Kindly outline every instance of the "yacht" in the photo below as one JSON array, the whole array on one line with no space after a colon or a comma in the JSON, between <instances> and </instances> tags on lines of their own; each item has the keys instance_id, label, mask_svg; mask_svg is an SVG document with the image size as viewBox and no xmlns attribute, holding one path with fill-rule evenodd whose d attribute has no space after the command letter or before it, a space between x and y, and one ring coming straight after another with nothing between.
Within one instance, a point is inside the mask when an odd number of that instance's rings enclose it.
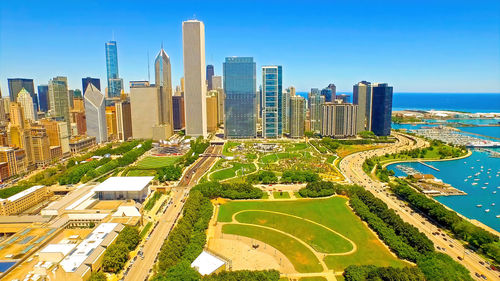
<instances>
[{"instance_id":1,"label":"yacht","mask_svg":"<svg viewBox=\"0 0 500 281\"><path fill-rule=\"evenodd\" d=\"M495 203L492 203L491 206L495 206Z\"/></svg>"},{"instance_id":2,"label":"yacht","mask_svg":"<svg viewBox=\"0 0 500 281\"><path fill-rule=\"evenodd\" d=\"M479 183L473 182L472 185L477 185ZM499 186L499 188L500 188L500 187Z\"/></svg>"},{"instance_id":3,"label":"yacht","mask_svg":"<svg viewBox=\"0 0 500 281\"><path fill-rule=\"evenodd\" d=\"M500 218L500 215L495 216L498 218Z\"/></svg>"},{"instance_id":4,"label":"yacht","mask_svg":"<svg viewBox=\"0 0 500 281\"><path fill-rule=\"evenodd\" d=\"M484 205L481 204L477 204L479 205L476 205L476 207L480 208Z\"/></svg>"},{"instance_id":5,"label":"yacht","mask_svg":"<svg viewBox=\"0 0 500 281\"><path fill-rule=\"evenodd\" d=\"M468 179L464 179L464 182L468 181L466 180Z\"/></svg>"},{"instance_id":6,"label":"yacht","mask_svg":"<svg viewBox=\"0 0 500 281\"><path fill-rule=\"evenodd\" d=\"M491 192L494 194L495 194L498 192L496 191Z\"/></svg>"},{"instance_id":7,"label":"yacht","mask_svg":"<svg viewBox=\"0 0 500 281\"><path fill-rule=\"evenodd\" d=\"M468 176L468 178L472 178L472 176Z\"/></svg>"},{"instance_id":8,"label":"yacht","mask_svg":"<svg viewBox=\"0 0 500 281\"><path fill-rule=\"evenodd\" d=\"M480 188L485 189L488 187L484 186Z\"/></svg>"},{"instance_id":9,"label":"yacht","mask_svg":"<svg viewBox=\"0 0 500 281\"><path fill-rule=\"evenodd\" d=\"M474 181L479 181L481 179L476 179L478 178L474 179Z\"/></svg>"},{"instance_id":10,"label":"yacht","mask_svg":"<svg viewBox=\"0 0 500 281\"><path fill-rule=\"evenodd\" d=\"M490 212L490 209L486 209L485 212Z\"/></svg>"}]
</instances>

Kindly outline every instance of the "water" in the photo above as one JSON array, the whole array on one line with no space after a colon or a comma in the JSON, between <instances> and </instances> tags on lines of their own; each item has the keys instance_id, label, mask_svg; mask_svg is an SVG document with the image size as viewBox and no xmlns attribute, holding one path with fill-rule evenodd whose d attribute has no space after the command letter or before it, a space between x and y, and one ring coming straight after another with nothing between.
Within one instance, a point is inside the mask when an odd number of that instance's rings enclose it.
<instances>
[{"instance_id":1,"label":"water","mask_svg":"<svg viewBox=\"0 0 500 281\"><path fill-rule=\"evenodd\" d=\"M0 262L0 272L5 272L7 270L15 264L15 262Z\"/></svg>"},{"instance_id":2,"label":"water","mask_svg":"<svg viewBox=\"0 0 500 281\"><path fill-rule=\"evenodd\" d=\"M500 93L394 93L393 98L393 111L409 109L418 110L448 110L468 112L500 112Z\"/></svg>"},{"instance_id":3,"label":"water","mask_svg":"<svg viewBox=\"0 0 500 281\"><path fill-rule=\"evenodd\" d=\"M496 176L500 169L500 158L491 158L487 152L473 150L472 155L464 159L436 162L425 162L441 170L437 171L416 162L412 162L392 164L387 168L395 171L396 176L405 176L407 175L395 167L402 164L414 168L420 172L426 174L431 174L456 188L464 191L469 195L461 196L447 196L435 197L438 201L467 217L472 219L476 219L500 232L500 218L496 218L496 215L500 215L500 176ZM483 204L482 209L475 206L479 204ZM496 148L493 149L500 152L500 149ZM486 209L490 209L490 212L485 212ZM483 166L483 170L481 173L481 166ZM491 167L490 174L487 173ZM478 176L473 175L480 172ZM472 183L477 183L477 185L472 185ZM490 205L495 202L495 206ZM480 179L475 182L474 179ZM486 189L481 188L486 186Z\"/></svg>"},{"instance_id":4,"label":"water","mask_svg":"<svg viewBox=\"0 0 500 281\"><path fill-rule=\"evenodd\" d=\"M496 138L500 138L500 127L457 127L461 130L465 132L467 132L479 134L487 136L495 137ZM480 136L475 136L478 137Z\"/></svg>"}]
</instances>

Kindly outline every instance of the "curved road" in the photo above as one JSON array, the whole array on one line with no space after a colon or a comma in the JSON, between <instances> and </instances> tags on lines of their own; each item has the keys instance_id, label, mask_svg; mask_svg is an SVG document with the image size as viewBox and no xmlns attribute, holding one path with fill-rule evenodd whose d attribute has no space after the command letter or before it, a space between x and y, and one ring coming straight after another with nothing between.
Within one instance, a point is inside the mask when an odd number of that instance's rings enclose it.
<instances>
[{"instance_id":1,"label":"curved road","mask_svg":"<svg viewBox=\"0 0 500 281\"><path fill-rule=\"evenodd\" d=\"M428 146L428 143L421 139L394 132L397 142L393 145L377 149L355 153L347 156L340 162L340 170L350 182L364 187L386 203L388 207L394 209L404 221L416 227L428 237L440 251L449 255L454 259L463 265L471 272L471 276L478 280L485 280L475 276L475 273L484 274L490 280L500 280L499 276L499 272L488 269L485 265L486 261L476 254L465 249L460 242L454 240L431 221L425 217L413 211L404 201L400 200L394 195L385 190L387 186L386 184L371 178L364 172L362 166L364 161L369 158L376 156L381 156L387 153L396 153L404 150L408 150ZM434 235L437 231L440 234ZM485 264L482 266L480 262Z\"/></svg>"}]
</instances>

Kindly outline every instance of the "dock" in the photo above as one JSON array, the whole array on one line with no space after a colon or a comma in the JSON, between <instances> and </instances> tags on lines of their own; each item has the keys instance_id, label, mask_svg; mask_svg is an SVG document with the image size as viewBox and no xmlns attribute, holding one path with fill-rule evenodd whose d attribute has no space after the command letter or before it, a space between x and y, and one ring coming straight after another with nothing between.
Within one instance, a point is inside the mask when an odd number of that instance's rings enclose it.
<instances>
[{"instance_id":1,"label":"dock","mask_svg":"<svg viewBox=\"0 0 500 281\"><path fill-rule=\"evenodd\" d=\"M441 171L439 169L433 166L428 164L421 161L419 161L417 162L423 165L428 167L437 171Z\"/></svg>"}]
</instances>

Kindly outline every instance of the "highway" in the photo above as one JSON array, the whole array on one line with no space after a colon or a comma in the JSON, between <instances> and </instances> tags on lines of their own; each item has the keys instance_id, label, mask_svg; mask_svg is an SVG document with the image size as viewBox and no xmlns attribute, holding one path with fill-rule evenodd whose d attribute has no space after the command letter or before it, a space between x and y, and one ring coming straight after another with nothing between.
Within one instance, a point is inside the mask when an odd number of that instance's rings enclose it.
<instances>
[{"instance_id":1,"label":"highway","mask_svg":"<svg viewBox=\"0 0 500 281\"><path fill-rule=\"evenodd\" d=\"M447 254L463 265L470 271L473 278L477 280L484 280L484 278L477 277L476 273L484 275L489 280L500 280L498 271L494 271L488 268L486 261L476 254L464 248L462 244L448 235L433 222L427 218L412 210L407 203L399 199L394 195L386 190L386 184L372 178L364 172L362 166L364 161L369 158L376 156L381 156L387 153L396 153L404 150L408 150L428 146L428 143L419 138L416 138L398 133L394 133L397 139L395 144L381 148L352 154L345 157L340 163L340 170L349 181L355 184L361 185L371 192L378 198L382 200L391 208L395 210L405 222L409 223L416 227L428 237L434 244L437 250Z\"/></svg>"},{"instance_id":2,"label":"highway","mask_svg":"<svg viewBox=\"0 0 500 281\"><path fill-rule=\"evenodd\" d=\"M125 274L124 280L136 281L147 280L152 272L161 247L181 214L185 201L184 199L187 198L190 188L194 186L203 175L210 169L217 159L217 155L221 154L223 145L212 145L206 149L207 156L201 157L189 167L187 169L176 187L172 189L171 194L170 202L166 210L160 218L156 226L150 234L146 241L142 245L143 258L137 257L131 268Z\"/></svg>"}]
</instances>

